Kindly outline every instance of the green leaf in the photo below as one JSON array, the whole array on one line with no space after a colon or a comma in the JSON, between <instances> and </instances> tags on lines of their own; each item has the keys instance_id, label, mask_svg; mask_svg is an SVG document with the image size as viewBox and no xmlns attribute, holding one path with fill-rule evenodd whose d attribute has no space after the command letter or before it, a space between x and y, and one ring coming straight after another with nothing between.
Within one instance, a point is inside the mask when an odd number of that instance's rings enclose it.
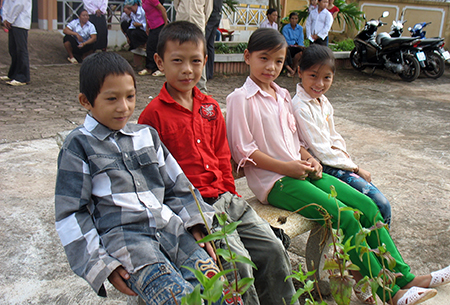
<instances>
[{"instance_id":1,"label":"green leaf","mask_svg":"<svg viewBox=\"0 0 450 305\"><path fill-rule=\"evenodd\" d=\"M359 271L360 269L357 265L353 264L349 264L346 268L348 270Z\"/></svg>"},{"instance_id":2,"label":"green leaf","mask_svg":"<svg viewBox=\"0 0 450 305\"><path fill-rule=\"evenodd\" d=\"M206 243L211 241L223 239L224 238L224 234L220 231L216 231L218 232L215 232L206 236L197 242L198 243Z\"/></svg>"},{"instance_id":3,"label":"green leaf","mask_svg":"<svg viewBox=\"0 0 450 305\"><path fill-rule=\"evenodd\" d=\"M226 234L228 235L235 231L237 227L242 221L236 221L238 222L233 222L229 224L228 224L224 227L223 227L222 231Z\"/></svg>"},{"instance_id":4,"label":"green leaf","mask_svg":"<svg viewBox=\"0 0 450 305\"><path fill-rule=\"evenodd\" d=\"M228 219L228 215L224 212L221 212L223 213L216 214L216 218L217 218L220 225L220 226L224 227ZM225 45L227 48L228 46L224 44L222 42L222 45Z\"/></svg>"},{"instance_id":5,"label":"green leaf","mask_svg":"<svg viewBox=\"0 0 450 305\"><path fill-rule=\"evenodd\" d=\"M233 259L233 253L229 253L231 252L229 251L228 250L219 248L220 249L216 249L217 256L218 255L222 257L227 261L229 261Z\"/></svg>"},{"instance_id":6,"label":"green leaf","mask_svg":"<svg viewBox=\"0 0 450 305\"><path fill-rule=\"evenodd\" d=\"M301 288L299 288L293 296L292 296L290 304L292 304L296 302L302 294L306 292L305 289Z\"/></svg>"},{"instance_id":7,"label":"green leaf","mask_svg":"<svg viewBox=\"0 0 450 305\"><path fill-rule=\"evenodd\" d=\"M256 266L251 260L246 257L241 255L237 255L235 259L236 263L237 262L248 264L252 266L253 268L257 270L257 267Z\"/></svg>"},{"instance_id":8,"label":"green leaf","mask_svg":"<svg viewBox=\"0 0 450 305\"><path fill-rule=\"evenodd\" d=\"M188 294L187 295L182 297L182 304L185 305L200 305L204 304L202 302L200 290L201 287L199 283L194 289L192 293Z\"/></svg>"},{"instance_id":9,"label":"green leaf","mask_svg":"<svg viewBox=\"0 0 450 305\"><path fill-rule=\"evenodd\" d=\"M334 270L339 269L339 265L336 261L332 260L329 260L327 259L324 264L323 269L324 270Z\"/></svg>"},{"instance_id":10,"label":"green leaf","mask_svg":"<svg viewBox=\"0 0 450 305\"><path fill-rule=\"evenodd\" d=\"M238 281L238 290L239 294L243 295L253 284L255 279L253 278L242 278L242 279Z\"/></svg>"},{"instance_id":11,"label":"green leaf","mask_svg":"<svg viewBox=\"0 0 450 305\"><path fill-rule=\"evenodd\" d=\"M204 299L205 299L211 302L215 302L219 300L222 295L224 282L220 280L213 280L215 281L210 281L214 284L212 286L208 287L208 290L205 286L205 288L202 295Z\"/></svg>"}]
</instances>

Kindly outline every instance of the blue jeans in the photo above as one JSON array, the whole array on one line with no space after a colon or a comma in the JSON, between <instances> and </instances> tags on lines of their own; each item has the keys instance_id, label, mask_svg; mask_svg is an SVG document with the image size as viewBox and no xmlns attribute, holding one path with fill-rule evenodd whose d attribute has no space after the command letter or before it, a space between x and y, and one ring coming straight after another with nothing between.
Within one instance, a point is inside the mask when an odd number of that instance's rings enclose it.
<instances>
[{"instance_id":1,"label":"blue jeans","mask_svg":"<svg viewBox=\"0 0 450 305\"><path fill-rule=\"evenodd\" d=\"M167 259L165 262L148 265L135 273L130 275L130 279L126 281L128 286L134 291L149 305L161 305L159 304L170 305L181 304L181 298L193 291L195 286L199 283L192 272L185 268L178 268ZM212 259L203 249L199 248L181 265L200 270L205 274L211 271L216 274L219 271ZM172 296L172 292L175 297L176 303ZM220 300L216 304L220 304Z\"/></svg>"},{"instance_id":2,"label":"blue jeans","mask_svg":"<svg viewBox=\"0 0 450 305\"><path fill-rule=\"evenodd\" d=\"M380 211L381 215L386 223L390 226L391 220L391 206L389 202L386 198L373 184L368 182L364 179L351 171L344 170L324 165L323 166L323 172L333 176L341 180L372 199L378 207Z\"/></svg>"}]
</instances>

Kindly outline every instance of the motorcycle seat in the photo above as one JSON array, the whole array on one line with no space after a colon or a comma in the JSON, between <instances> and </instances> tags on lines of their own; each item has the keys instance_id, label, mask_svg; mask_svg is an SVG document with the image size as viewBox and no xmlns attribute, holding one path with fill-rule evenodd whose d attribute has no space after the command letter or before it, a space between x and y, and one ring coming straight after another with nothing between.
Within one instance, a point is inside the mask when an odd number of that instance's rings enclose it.
<instances>
[{"instance_id":1,"label":"motorcycle seat","mask_svg":"<svg viewBox=\"0 0 450 305\"><path fill-rule=\"evenodd\" d=\"M417 38L411 37L404 37L392 38L388 35L384 35L380 36L381 34L377 38L377 43L383 47L387 47L394 44L401 44L411 42L415 40L417 40Z\"/></svg>"}]
</instances>

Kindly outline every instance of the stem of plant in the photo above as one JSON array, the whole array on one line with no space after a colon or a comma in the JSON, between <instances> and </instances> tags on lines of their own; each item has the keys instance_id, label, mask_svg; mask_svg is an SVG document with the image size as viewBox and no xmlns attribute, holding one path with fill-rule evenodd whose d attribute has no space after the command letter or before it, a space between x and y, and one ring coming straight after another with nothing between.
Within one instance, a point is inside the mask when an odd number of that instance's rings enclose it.
<instances>
[{"instance_id":1,"label":"stem of plant","mask_svg":"<svg viewBox=\"0 0 450 305\"><path fill-rule=\"evenodd\" d=\"M189 185L189 188L192 195L195 200L196 203L202 218L206 228L208 234L211 234L211 231L208 225L202 210L200 206L199 202L196 196L193 188L192 185ZM223 267L220 261L220 259L217 255L216 247L214 242L211 242L215 255L216 253L217 261L218 265L220 270L223 271Z\"/></svg>"}]
</instances>

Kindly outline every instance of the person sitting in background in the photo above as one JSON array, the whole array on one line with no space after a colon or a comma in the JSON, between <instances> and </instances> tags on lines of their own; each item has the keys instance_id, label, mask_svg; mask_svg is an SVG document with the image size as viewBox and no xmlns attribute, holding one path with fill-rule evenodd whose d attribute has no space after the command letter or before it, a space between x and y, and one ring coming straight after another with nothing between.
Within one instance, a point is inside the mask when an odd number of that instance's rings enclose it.
<instances>
[{"instance_id":1,"label":"person sitting in background","mask_svg":"<svg viewBox=\"0 0 450 305\"><path fill-rule=\"evenodd\" d=\"M121 14L120 23L122 32L125 36L127 38L127 42L129 45L129 39L127 33L127 31L131 24L131 16L130 18L131 13L131 9L129 7L125 7L124 5L122 16Z\"/></svg>"},{"instance_id":2,"label":"person sitting in background","mask_svg":"<svg viewBox=\"0 0 450 305\"><path fill-rule=\"evenodd\" d=\"M135 49L146 44L148 36L146 32L147 26L145 13L141 5L141 0L126 0L124 6L131 11L130 16L131 20L130 25L127 31L127 36L129 40L130 51Z\"/></svg>"},{"instance_id":3,"label":"person sitting in background","mask_svg":"<svg viewBox=\"0 0 450 305\"><path fill-rule=\"evenodd\" d=\"M295 76L296 71L295 71L301 57L302 52L304 49L304 43L303 28L298 23L299 17L297 12L292 12L289 16L289 24L285 25L282 30L282 33L285 38L288 45L288 51L286 55L285 67L288 71L286 76L291 77Z\"/></svg>"},{"instance_id":4,"label":"person sitting in background","mask_svg":"<svg viewBox=\"0 0 450 305\"><path fill-rule=\"evenodd\" d=\"M266 19L260 24L260 28L272 28L276 30L278 30L278 23L277 25L278 14L277 10L273 8L269 8L266 13L267 19Z\"/></svg>"},{"instance_id":5,"label":"person sitting in background","mask_svg":"<svg viewBox=\"0 0 450 305\"><path fill-rule=\"evenodd\" d=\"M81 9L78 15L80 18L72 20L64 29L63 32L65 35L63 40L65 48L68 54L68 61L74 64L76 64L94 51L94 44L97 39L97 34L95 26L89 21L89 14L85 9Z\"/></svg>"}]
</instances>

